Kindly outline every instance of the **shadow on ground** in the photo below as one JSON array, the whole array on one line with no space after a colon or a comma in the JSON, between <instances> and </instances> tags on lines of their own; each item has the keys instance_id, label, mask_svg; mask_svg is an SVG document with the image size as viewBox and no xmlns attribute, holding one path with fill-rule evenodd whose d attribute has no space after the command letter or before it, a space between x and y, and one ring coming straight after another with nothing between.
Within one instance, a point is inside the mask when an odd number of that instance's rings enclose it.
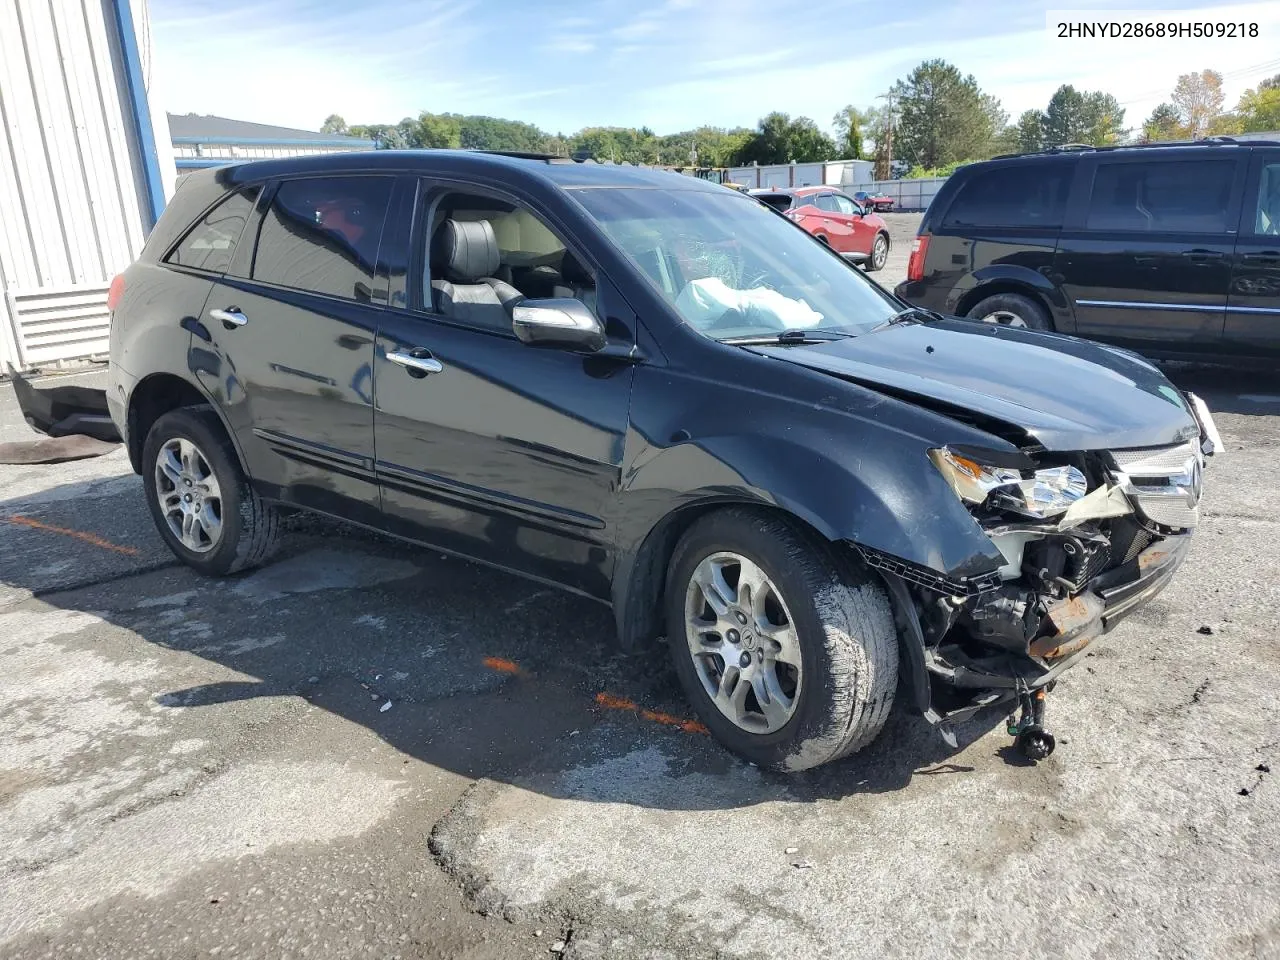
<instances>
[{"instance_id":1,"label":"shadow on ground","mask_svg":"<svg viewBox=\"0 0 1280 960\"><path fill-rule=\"evenodd\" d=\"M798 802L901 789L916 775L947 776L970 772L924 721L899 710L875 745L844 762L798 776L736 776L745 766L694 728L663 648L631 657L616 650L611 612L604 606L489 569L323 519L294 516L281 554L260 570L225 580L208 580L174 561L153 528L137 483L126 477L86 494L82 484L52 489L35 498L0 503L0 591L32 595L28 608L85 612L165 650L189 653L207 662L210 681L150 693L156 704L172 710L203 711L255 698L300 697L350 722L364 725L404 754L457 773L605 802L628 802L670 809L726 808L782 800ZM662 752L674 776L662 791L574 787L573 770L654 748ZM960 729L962 747L990 730L993 717ZM728 776L682 778L685 772Z\"/></svg>"}]
</instances>

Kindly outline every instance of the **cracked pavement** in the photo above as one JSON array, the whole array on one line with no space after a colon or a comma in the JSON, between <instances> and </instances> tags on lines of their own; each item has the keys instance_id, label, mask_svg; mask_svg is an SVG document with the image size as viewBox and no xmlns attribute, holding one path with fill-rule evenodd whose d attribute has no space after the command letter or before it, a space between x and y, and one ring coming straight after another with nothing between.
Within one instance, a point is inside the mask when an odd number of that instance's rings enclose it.
<instances>
[{"instance_id":1,"label":"cracked pavement","mask_svg":"<svg viewBox=\"0 0 1280 960\"><path fill-rule=\"evenodd\" d=\"M268 567L229 581L207 581L174 562L157 536L123 453L53 466L0 467L0 957L377 956L475 958L568 958L943 957L970 955L1280 957L1280 793L1271 770L1280 758L1280 615L1280 532L1272 494L1280 445L1280 381L1233 371L1179 370L1173 376L1208 399L1229 447L1208 469L1204 522L1185 566L1163 596L1098 643L1048 700L1058 751L1037 767L1019 763L997 715L969 723L952 751L919 719L896 714L873 747L837 765L792 778L764 774L724 753L692 724L664 656L626 658L613 649L611 615L604 607L432 552L307 518L292 519L284 550ZM0 441L25 436L7 389L0 389Z\"/></svg>"}]
</instances>

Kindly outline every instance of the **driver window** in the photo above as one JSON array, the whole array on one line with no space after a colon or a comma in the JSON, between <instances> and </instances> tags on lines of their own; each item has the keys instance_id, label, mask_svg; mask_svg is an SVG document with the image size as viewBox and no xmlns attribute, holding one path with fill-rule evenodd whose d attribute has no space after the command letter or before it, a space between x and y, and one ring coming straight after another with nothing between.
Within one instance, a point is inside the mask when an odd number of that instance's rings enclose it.
<instances>
[{"instance_id":1,"label":"driver window","mask_svg":"<svg viewBox=\"0 0 1280 960\"><path fill-rule=\"evenodd\" d=\"M837 194L833 196L838 212L848 215L853 215L858 212L857 208L848 197Z\"/></svg>"},{"instance_id":2,"label":"driver window","mask_svg":"<svg viewBox=\"0 0 1280 960\"><path fill-rule=\"evenodd\" d=\"M429 208L429 220L423 238L421 308L468 324L509 333L514 305L526 299L571 298L581 300L592 312L596 312L596 284L592 274L541 219L525 207L490 197L456 192L447 194Z\"/></svg>"},{"instance_id":3,"label":"driver window","mask_svg":"<svg viewBox=\"0 0 1280 960\"><path fill-rule=\"evenodd\" d=\"M819 209L829 212L839 212L835 197L830 194L824 194L818 197L817 204Z\"/></svg>"}]
</instances>

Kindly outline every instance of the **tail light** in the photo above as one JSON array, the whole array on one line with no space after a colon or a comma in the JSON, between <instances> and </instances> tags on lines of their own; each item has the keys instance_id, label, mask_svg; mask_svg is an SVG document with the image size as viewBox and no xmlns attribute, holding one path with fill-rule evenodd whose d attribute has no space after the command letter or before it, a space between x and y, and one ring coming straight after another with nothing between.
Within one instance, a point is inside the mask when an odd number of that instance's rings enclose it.
<instances>
[{"instance_id":1,"label":"tail light","mask_svg":"<svg viewBox=\"0 0 1280 960\"><path fill-rule=\"evenodd\" d=\"M918 281L923 279L925 262L930 238L929 235L921 235L914 239L909 259L907 270L907 281Z\"/></svg>"},{"instance_id":2,"label":"tail light","mask_svg":"<svg viewBox=\"0 0 1280 960\"><path fill-rule=\"evenodd\" d=\"M123 273L114 277L110 284L107 297L107 308L109 312L114 312L123 296L125 288L125 282Z\"/></svg>"}]
</instances>

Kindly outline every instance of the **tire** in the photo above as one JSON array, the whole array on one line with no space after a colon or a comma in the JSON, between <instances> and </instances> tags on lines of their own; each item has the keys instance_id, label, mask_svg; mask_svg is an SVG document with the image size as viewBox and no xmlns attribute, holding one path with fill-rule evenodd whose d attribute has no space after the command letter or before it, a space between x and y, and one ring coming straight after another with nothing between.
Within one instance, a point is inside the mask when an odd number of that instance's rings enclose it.
<instances>
[{"instance_id":1,"label":"tire","mask_svg":"<svg viewBox=\"0 0 1280 960\"><path fill-rule=\"evenodd\" d=\"M888 595L874 575L839 556L830 545L781 518L736 507L716 512L697 520L678 542L668 569L665 603L668 640L675 670L697 715L721 744L759 767L791 772L812 768L855 752L870 743L882 729L892 705L897 682L898 658L897 634ZM756 565L779 602L769 602L769 590L762 588L767 629L755 637L750 619L732 649L729 645L737 615L744 567L738 566L736 578L729 555ZM724 563L718 583L734 595L718 619L709 605L691 614L707 594L693 579ZM793 652L765 659L761 651L785 630L783 621L794 629ZM769 723L764 704L768 701L777 723ZM705 613L713 613L714 628L707 630ZM798 670L781 660L798 657ZM751 688L737 697L745 682ZM759 607L746 603L754 615Z\"/></svg>"},{"instance_id":2,"label":"tire","mask_svg":"<svg viewBox=\"0 0 1280 960\"><path fill-rule=\"evenodd\" d=\"M184 407L165 414L156 420L143 443L142 470L145 494L155 525L172 552L183 562L206 575L222 576L254 567L268 558L278 545L281 532L279 510L253 492L217 415L208 407ZM191 516L191 539L184 541L185 518ZM218 520L216 537L210 530L215 512ZM207 472L208 476L189 485L186 481ZM160 465L162 451L165 455L166 467ZM180 476L176 470L178 464L184 468ZM162 494L170 510L162 506ZM192 448L199 457L188 456ZM196 503L186 503L194 495Z\"/></svg>"},{"instance_id":3,"label":"tire","mask_svg":"<svg viewBox=\"0 0 1280 960\"><path fill-rule=\"evenodd\" d=\"M965 316L971 318L1011 326L1051 332L1053 326L1047 311L1038 303L1025 295L1006 293L990 296L980 301L971 308Z\"/></svg>"},{"instance_id":4,"label":"tire","mask_svg":"<svg viewBox=\"0 0 1280 960\"><path fill-rule=\"evenodd\" d=\"M815 234L816 238L825 245L830 246L829 238L825 235L819 234Z\"/></svg>"},{"instance_id":5,"label":"tire","mask_svg":"<svg viewBox=\"0 0 1280 960\"><path fill-rule=\"evenodd\" d=\"M866 272L875 272L883 269L887 260L889 249L889 238L883 233L878 233L873 243L872 249L865 266Z\"/></svg>"}]
</instances>

